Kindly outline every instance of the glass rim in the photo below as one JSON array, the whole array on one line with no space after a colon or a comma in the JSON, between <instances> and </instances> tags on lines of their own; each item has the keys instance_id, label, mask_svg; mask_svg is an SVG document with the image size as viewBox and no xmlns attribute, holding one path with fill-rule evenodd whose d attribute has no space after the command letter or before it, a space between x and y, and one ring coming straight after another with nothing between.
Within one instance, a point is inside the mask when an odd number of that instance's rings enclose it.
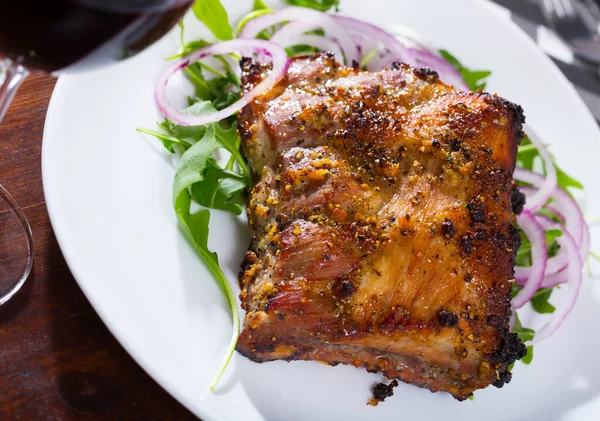
<instances>
[{"instance_id":1,"label":"glass rim","mask_svg":"<svg viewBox=\"0 0 600 421\"><path fill-rule=\"evenodd\" d=\"M0 183L0 200L4 200L8 204L9 208L18 219L25 234L28 247L28 252L26 265L20 278L11 286L7 292L0 296L0 306L4 304L12 298L21 288L30 275L33 265L33 254L34 250L32 233L30 225L21 208L5 188Z\"/></svg>"}]
</instances>

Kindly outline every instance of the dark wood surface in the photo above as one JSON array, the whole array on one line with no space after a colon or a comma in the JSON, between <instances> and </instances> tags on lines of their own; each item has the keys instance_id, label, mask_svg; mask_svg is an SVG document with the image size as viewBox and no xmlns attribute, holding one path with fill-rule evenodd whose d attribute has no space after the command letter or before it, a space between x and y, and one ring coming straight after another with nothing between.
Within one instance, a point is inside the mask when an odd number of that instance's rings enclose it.
<instances>
[{"instance_id":1,"label":"dark wood surface","mask_svg":"<svg viewBox=\"0 0 600 421\"><path fill-rule=\"evenodd\" d=\"M132 359L109 332L90 305L70 273L59 249L49 221L43 195L41 173L41 146L45 116L55 80L47 76L32 75L25 81L0 127L0 182L6 187L23 209L31 224L35 246L35 260L33 272L24 289L10 302L0 307L0 420L191 420L195 418L150 378Z\"/></svg>"}]
</instances>

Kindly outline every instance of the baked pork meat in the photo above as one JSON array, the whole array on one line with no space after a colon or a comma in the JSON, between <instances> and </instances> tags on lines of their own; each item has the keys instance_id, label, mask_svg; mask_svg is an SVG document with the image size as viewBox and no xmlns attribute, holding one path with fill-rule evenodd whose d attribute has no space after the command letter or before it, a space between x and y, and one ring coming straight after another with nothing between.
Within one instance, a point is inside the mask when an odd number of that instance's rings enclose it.
<instances>
[{"instance_id":1,"label":"baked pork meat","mask_svg":"<svg viewBox=\"0 0 600 421\"><path fill-rule=\"evenodd\" d=\"M460 92L438 80L436 72L400 64L374 74L337 64L331 55L323 54L294 59L284 80L243 109L239 116L239 132L255 180L247 212L252 239L240 272L241 302L246 314L237 350L254 361L285 360L315 360L333 365L350 364L435 391L446 391L462 401L474 391L492 384L499 387L511 380L508 366L526 352L517 336L509 332L510 298L516 251L521 243L511 203L512 175L524 117L520 107L489 93ZM250 90L264 78L269 70L246 58L242 61L244 90Z\"/></svg>"}]
</instances>

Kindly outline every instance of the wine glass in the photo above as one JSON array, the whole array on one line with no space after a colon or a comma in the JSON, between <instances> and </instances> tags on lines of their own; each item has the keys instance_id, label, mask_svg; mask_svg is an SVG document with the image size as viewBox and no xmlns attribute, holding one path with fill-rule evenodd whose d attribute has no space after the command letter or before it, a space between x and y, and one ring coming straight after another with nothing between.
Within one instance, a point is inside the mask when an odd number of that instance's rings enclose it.
<instances>
[{"instance_id":1,"label":"wine glass","mask_svg":"<svg viewBox=\"0 0 600 421\"><path fill-rule=\"evenodd\" d=\"M11 0L2 5L0 16L0 124L12 99L30 69L47 72L53 75L83 71L116 62L131 56L155 42L177 23L190 6L192 0L39 0L17 1ZM22 210L2 185L0 179L0 306L6 302L17 293L28 277L33 266L33 245L31 229Z\"/></svg>"}]
</instances>

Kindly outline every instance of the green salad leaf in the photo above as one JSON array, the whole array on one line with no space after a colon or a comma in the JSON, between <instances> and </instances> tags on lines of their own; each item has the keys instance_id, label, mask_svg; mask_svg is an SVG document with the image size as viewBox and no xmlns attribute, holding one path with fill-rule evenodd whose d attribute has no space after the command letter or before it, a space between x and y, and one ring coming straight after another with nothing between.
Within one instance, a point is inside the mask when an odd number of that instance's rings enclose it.
<instances>
[{"instance_id":1,"label":"green salad leaf","mask_svg":"<svg viewBox=\"0 0 600 421\"><path fill-rule=\"evenodd\" d=\"M222 210L237 215L243 212L244 194L251 182L249 170L240 151L240 139L237 133L234 115L220 122L197 126L181 126L167 119L158 124L162 132L144 129L137 129L141 132L157 137L170 153L181 153L173 184L173 202L182 230L211 272L224 295L230 309L233 323L232 338L227 352L216 377L210 386L212 390L222 375L235 349L239 332L239 317L236 297L220 267L216 253L209 251L208 244L210 209ZM201 62L196 62L184 70L184 74L195 87L195 96L188 99L189 105L183 112L192 115L199 115L216 112L239 99L240 82L227 60L223 57L217 56L223 70L217 70ZM231 155L226 167L221 167L214 155L217 150L224 150ZM204 41L195 41L181 46L186 53L209 44ZM205 208L195 213L191 213L190 208L192 202Z\"/></svg>"},{"instance_id":2,"label":"green salad leaf","mask_svg":"<svg viewBox=\"0 0 600 421\"><path fill-rule=\"evenodd\" d=\"M472 91L485 90L486 84L485 79L491 75L491 71L483 70L472 70L466 67L455 57L446 50L441 49L443 50L439 50L440 55L454 67L456 68L463 78L466 83Z\"/></svg>"},{"instance_id":3,"label":"green salad leaf","mask_svg":"<svg viewBox=\"0 0 600 421\"><path fill-rule=\"evenodd\" d=\"M239 318L236 297L220 267L216 253L210 251L207 244L208 240L210 212L207 208L194 213L189 212L192 200L205 207L227 211L239 216L243 208L232 200L249 186L249 174L239 151L239 144L234 128L223 129L218 122L206 125L205 134L201 139L182 154L174 179L173 188L173 201L175 210L185 235L198 252L216 280L227 301L232 314L233 324L232 338L223 363L215 379L211 385L211 390L215 387L233 354L239 334ZM226 149L240 166L241 171L239 173L227 168L222 169L212 155L219 148Z\"/></svg>"},{"instance_id":4,"label":"green salad leaf","mask_svg":"<svg viewBox=\"0 0 600 421\"><path fill-rule=\"evenodd\" d=\"M540 288L536 293L532 299L531 304L536 312L543 314L549 314L554 313L555 307L548 301L552 293L553 288Z\"/></svg>"},{"instance_id":5,"label":"green salad leaf","mask_svg":"<svg viewBox=\"0 0 600 421\"><path fill-rule=\"evenodd\" d=\"M246 24L250 21L260 16L271 13L274 11L261 0L255 0L253 6L252 10L241 19L238 23L236 27L236 33L239 35L243 29ZM268 28L260 32L255 38L262 39L269 39L273 34L275 32L273 26L272 28Z\"/></svg>"},{"instance_id":6,"label":"green salad leaf","mask_svg":"<svg viewBox=\"0 0 600 421\"><path fill-rule=\"evenodd\" d=\"M227 61L221 57L221 61L224 63L225 73L218 72L208 66L198 62L191 65L184 69L183 73L194 86L197 100L210 101L214 109L221 109L238 99L238 95L240 84L239 78L235 74ZM209 79L204 76L205 71L213 74L214 77Z\"/></svg>"},{"instance_id":7,"label":"green salad leaf","mask_svg":"<svg viewBox=\"0 0 600 421\"><path fill-rule=\"evenodd\" d=\"M531 244L529 240L521 229L521 246L517 252L516 259L516 264L519 266L531 266L532 262L531 253ZM546 240L548 252L548 256L551 257L555 256L558 251L560 247L556 239L563 234L561 230L554 229L546 232Z\"/></svg>"},{"instance_id":8,"label":"green salad leaf","mask_svg":"<svg viewBox=\"0 0 600 421\"><path fill-rule=\"evenodd\" d=\"M204 173L204 178L203 182L194 184L191 188L192 198L199 204L212 209L217 209L229 212L239 216L243 210L241 205L232 200L243 192L248 186L247 180L235 171L221 168L217 165L214 159L207 160L207 167Z\"/></svg>"},{"instance_id":9,"label":"green salad leaf","mask_svg":"<svg viewBox=\"0 0 600 421\"><path fill-rule=\"evenodd\" d=\"M205 135L206 130L206 126L184 126L176 124L166 118L160 125L161 128L166 131L172 136L179 139L193 139L198 140ZM185 114L198 115L205 114L209 112L214 112L215 110L210 101L200 101L183 110Z\"/></svg>"},{"instance_id":10,"label":"green salad leaf","mask_svg":"<svg viewBox=\"0 0 600 421\"><path fill-rule=\"evenodd\" d=\"M517 334L523 343L524 342L529 341L533 339L535 335L535 331L532 329L523 327L519 318L517 312L515 312L515 321L513 329L513 332ZM530 364L533 358L533 346L527 346L527 353L520 361L527 365ZM509 367L509 371L511 371L514 363Z\"/></svg>"},{"instance_id":11,"label":"green salad leaf","mask_svg":"<svg viewBox=\"0 0 600 421\"><path fill-rule=\"evenodd\" d=\"M219 0L196 0L192 7L194 13L199 20L204 23L209 30L220 40L228 40L233 39L233 30L229 22L227 12Z\"/></svg>"},{"instance_id":12,"label":"green salad leaf","mask_svg":"<svg viewBox=\"0 0 600 421\"><path fill-rule=\"evenodd\" d=\"M540 155L536 147L531 142L528 137L522 138L522 140L517 153L517 162L520 167L532 171L534 171L535 162L537 157L541 160ZM557 174L557 185L571 195L569 188L584 189L584 186L578 181L566 173L554 163Z\"/></svg>"},{"instance_id":13,"label":"green salad leaf","mask_svg":"<svg viewBox=\"0 0 600 421\"><path fill-rule=\"evenodd\" d=\"M562 170L555 164L555 166L557 173L557 180L558 186L562 188L569 193L569 188L571 187L582 190L584 189L584 186L578 181L572 177L567 174Z\"/></svg>"},{"instance_id":14,"label":"green salad leaf","mask_svg":"<svg viewBox=\"0 0 600 421\"><path fill-rule=\"evenodd\" d=\"M143 133L151 135L157 138L162 142L164 147L171 153L175 153L173 145L177 144L181 146L185 149L187 149L192 145L178 138L167 135L166 134L142 128L137 128L137 131Z\"/></svg>"},{"instance_id":15,"label":"green salad leaf","mask_svg":"<svg viewBox=\"0 0 600 421\"><path fill-rule=\"evenodd\" d=\"M531 142L528 137L524 137L521 141L521 143L517 151L517 160L518 166L529 170L533 170L535 158L539 156L537 149Z\"/></svg>"},{"instance_id":16,"label":"green salad leaf","mask_svg":"<svg viewBox=\"0 0 600 421\"><path fill-rule=\"evenodd\" d=\"M524 342L529 341L533 339L535 335L535 331L532 329L523 327L517 313L515 311L515 322L513 330L513 332L517 334L523 343Z\"/></svg>"},{"instance_id":17,"label":"green salad leaf","mask_svg":"<svg viewBox=\"0 0 600 421\"><path fill-rule=\"evenodd\" d=\"M262 0L254 0L253 6L253 10L255 11L260 10L270 9L270 7L266 5L264 1Z\"/></svg>"},{"instance_id":18,"label":"green salad leaf","mask_svg":"<svg viewBox=\"0 0 600 421\"><path fill-rule=\"evenodd\" d=\"M193 213L190 212L191 198L187 188L183 188L175 200L174 207L183 232L187 239L191 243L213 275L227 302L231 312L233 324L231 340L224 358L215 378L211 383L210 389L213 390L224 372L234 352L240 332L240 325L239 314L236 297L227 279L219 265L217 253L209 251L208 244L209 225L210 217L210 211L206 209Z\"/></svg>"},{"instance_id":19,"label":"green salad leaf","mask_svg":"<svg viewBox=\"0 0 600 421\"><path fill-rule=\"evenodd\" d=\"M192 197L201 205L211 208L225 210L238 215L242 212L241 205L231 202L237 193L241 193L250 183L250 176L246 165L239 151L234 126L228 130L222 129L218 123L209 124L203 137L182 155L175 177L173 188L174 203L184 189L192 187ZM212 155L218 148L226 149L240 166L240 173L219 167Z\"/></svg>"},{"instance_id":20,"label":"green salad leaf","mask_svg":"<svg viewBox=\"0 0 600 421\"><path fill-rule=\"evenodd\" d=\"M290 5L305 7L315 9L324 12L328 11L334 7L337 12L339 9L340 0L285 0L286 3Z\"/></svg>"},{"instance_id":21,"label":"green salad leaf","mask_svg":"<svg viewBox=\"0 0 600 421\"><path fill-rule=\"evenodd\" d=\"M533 358L533 346L528 346L526 347L527 353L524 357L522 357L520 361L525 364L528 365L532 362Z\"/></svg>"}]
</instances>

